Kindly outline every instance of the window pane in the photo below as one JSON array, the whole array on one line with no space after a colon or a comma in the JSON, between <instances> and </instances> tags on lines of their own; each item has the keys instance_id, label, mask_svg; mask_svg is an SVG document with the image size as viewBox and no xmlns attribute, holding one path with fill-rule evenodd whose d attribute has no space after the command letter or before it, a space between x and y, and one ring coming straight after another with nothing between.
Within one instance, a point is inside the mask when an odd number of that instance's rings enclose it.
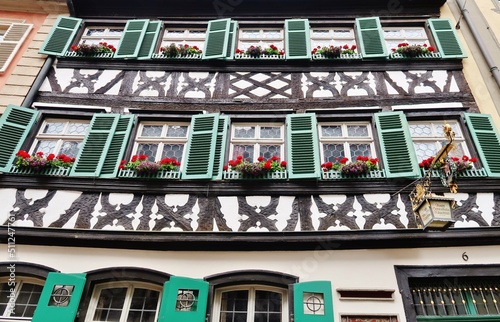
<instances>
[{"instance_id":1,"label":"window pane","mask_svg":"<svg viewBox=\"0 0 500 322\"><path fill-rule=\"evenodd\" d=\"M282 294L274 292L257 290L255 293L255 318L254 322L260 321L265 322L277 321L281 321L281 310Z\"/></svg>"},{"instance_id":2,"label":"window pane","mask_svg":"<svg viewBox=\"0 0 500 322\"><path fill-rule=\"evenodd\" d=\"M371 157L371 153L370 144L350 144L351 160L353 161L355 160L357 156L364 156Z\"/></svg>"},{"instance_id":3,"label":"window pane","mask_svg":"<svg viewBox=\"0 0 500 322\"><path fill-rule=\"evenodd\" d=\"M188 128L187 126L169 126L167 130L167 137L186 137Z\"/></svg>"},{"instance_id":4,"label":"window pane","mask_svg":"<svg viewBox=\"0 0 500 322\"><path fill-rule=\"evenodd\" d=\"M35 153L40 151L47 155L48 154L53 153L54 150L57 143L57 141L41 140L39 140L34 150Z\"/></svg>"},{"instance_id":5,"label":"window pane","mask_svg":"<svg viewBox=\"0 0 500 322\"><path fill-rule=\"evenodd\" d=\"M261 127L260 132L260 138L281 138L281 127Z\"/></svg>"},{"instance_id":6,"label":"window pane","mask_svg":"<svg viewBox=\"0 0 500 322\"><path fill-rule=\"evenodd\" d=\"M85 135L89 127L89 123L71 122L70 123L68 129L68 134L75 135Z\"/></svg>"},{"instance_id":7,"label":"window pane","mask_svg":"<svg viewBox=\"0 0 500 322\"><path fill-rule=\"evenodd\" d=\"M15 314L12 316L21 317L32 317L34 313L36 307L38 303L39 298L43 288L41 285L32 284L28 283L23 283L16 300L15 307Z\"/></svg>"},{"instance_id":8,"label":"window pane","mask_svg":"<svg viewBox=\"0 0 500 322\"><path fill-rule=\"evenodd\" d=\"M93 319L99 321L119 321L125 300L127 288L113 288L105 289L101 290L95 314Z\"/></svg>"},{"instance_id":9,"label":"window pane","mask_svg":"<svg viewBox=\"0 0 500 322\"><path fill-rule=\"evenodd\" d=\"M183 152L184 146L184 144L165 144L163 148L162 154L162 158L174 158L181 163L182 159Z\"/></svg>"},{"instance_id":10,"label":"window pane","mask_svg":"<svg viewBox=\"0 0 500 322\"><path fill-rule=\"evenodd\" d=\"M139 154L147 155L149 160L154 162L158 148L158 144L139 144L137 152L137 154L141 155Z\"/></svg>"},{"instance_id":11,"label":"window pane","mask_svg":"<svg viewBox=\"0 0 500 322\"><path fill-rule=\"evenodd\" d=\"M344 145L342 144L323 144L324 160L324 162L334 162L344 157L345 154L344 149Z\"/></svg>"},{"instance_id":12,"label":"window pane","mask_svg":"<svg viewBox=\"0 0 500 322\"><path fill-rule=\"evenodd\" d=\"M142 131L141 136L150 137L160 137L161 135L163 126L155 125L144 125L142 129Z\"/></svg>"},{"instance_id":13,"label":"window pane","mask_svg":"<svg viewBox=\"0 0 500 322\"><path fill-rule=\"evenodd\" d=\"M235 130L234 137L237 138L255 138L255 127L236 127Z\"/></svg>"},{"instance_id":14,"label":"window pane","mask_svg":"<svg viewBox=\"0 0 500 322\"><path fill-rule=\"evenodd\" d=\"M234 146L233 155L233 159L235 159L239 156L243 156L244 159L253 160L254 156L254 146L252 145L236 145Z\"/></svg>"},{"instance_id":15,"label":"window pane","mask_svg":"<svg viewBox=\"0 0 500 322\"><path fill-rule=\"evenodd\" d=\"M238 291L234 291L226 292L222 293L221 306L221 315L220 322L246 322L247 312L248 298L248 294L249 294L247 290L240 290Z\"/></svg>"},{"instance_id":16,"label":"window pane","mask_svg":"<svg viewBox=\"0 0 500 322\"><path fill-rule=\"evenodd\" d=\"M324 137L342 137L342 130L340 125L338 126L321 126L321 135Z\"/></svg>"},{"instance_id":17,"label":"window pane","mask_svg":"<svg viewBox=\"0 0 500 322\"><path fill-rule=\"evenodd\" d=\"M367 126L353 125L348 125L347 128L347 132L349 137L368 137L369 135Z\"/></svg>"},{"instance_id":18,"label":"window pane","mask_svg":"<svg viewBox=\"0 0 500 322\"><path fill-rule=\"evenodd\" d=\"M147 289L137 288L134 291L134 292L130 307L129 313L127 318L127 322L153 322L156 314L157 304L158 306L159 292L157 291Z\"/></svg>"},{"instance_id":19,"label":"window pane","mask_svg":"<svg viewBox=\"0 0 500 322\"><path fill-rule=\"evenodd\" d=\"M42 133L47 134L59 134L63 133L65 123L60 123L53 122L49 123L46 123L46 124L42 132Z\"/></svg>"},{"instance_id":20,"label":"window pane","mask_svg":"<svg viewBox=\"0 0 500 322\"><path fill-rule=\"evenodd\" d=\"M410 124L409 127L411 136L414 137L431 137L433 133L432 134L432 129L430 124Z\"/></svg>"},{"instance_id":21,"label":"window pane","mask_svg":"<svg viewBox=\"0 0 500 322\"><path fill-rule=\"evenodd\" d=\"M58 154L64 154L70 157L72 157L76 158L80 149L81 145L82 142L72 141L67 141L63 142L62 146Z\"/></svg>"},{"instance_id":22,"label":"window pane","mask_svg":"<svg viewBox=\"0 0 500 322\"><path fill-rule=\"evenodd\" d=\"M259 155L264 157L265 159L269 159L274 156L279 157L281 156L281 146L279 145L263 145L260 147L260 151Z\"/></svg>"}]
</instances>

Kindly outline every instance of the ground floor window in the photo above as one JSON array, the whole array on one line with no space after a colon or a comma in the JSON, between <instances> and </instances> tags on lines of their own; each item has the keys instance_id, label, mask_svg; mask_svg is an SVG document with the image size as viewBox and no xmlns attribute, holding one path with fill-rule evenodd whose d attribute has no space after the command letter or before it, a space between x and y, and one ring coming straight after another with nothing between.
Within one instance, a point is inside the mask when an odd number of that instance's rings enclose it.
<instances>
[{"instance_id":1,"label":"ground floor window","mask_svg":"<svg viewBox=\"0 0 500 322\"><path fill-rule=\"evenodd\" d=\"M30 278L24 278L16 277L16 280L6 280L0 281L0 317L16 317L20 318L25 317L30 319L33 315L35 310L43 288L43 281Z\"/></svg>"}]
</instances>

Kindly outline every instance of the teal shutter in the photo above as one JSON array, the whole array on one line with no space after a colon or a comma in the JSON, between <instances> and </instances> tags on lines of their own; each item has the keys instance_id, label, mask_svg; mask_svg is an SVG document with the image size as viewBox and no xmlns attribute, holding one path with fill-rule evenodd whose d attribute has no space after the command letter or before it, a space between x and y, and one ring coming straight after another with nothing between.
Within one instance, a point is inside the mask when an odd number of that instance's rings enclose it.
<instances>
[{"instance_id":1,"label":"teal shutter","mask_svg":"<svg viewBox=\"0 0 500 322\"><path fill-rule=\"evenodd\" d=\"M310 36L309 23L308 19L290 19L285 21L285 47L286 45L285 54L287 59L311 59Z\"/></svg>"},{"instance_id":2,"label":"teal shutter","mask_svg":"<svg viewBox=\"0 0 500 322\"><path fill-rule=\"evenodd\" d=\"M212 179L221 179L223 170L226 144L227 132L229 121L229 116L220 116L219 119L218 125L216 142L214 160L213 168Z\"/></svg>"},{"instance_id":3,"label":"teal shutter","mask_svg":"<svg viewBox=\"0 0 500 322\"><path fill-rule=\"evenodd\" d=\"M116 58L135 58L138 56L140 48L146 33L149 24L149 20L145 19L139 20L129 20L126 25L124 31L117 49L114 56Z\"/></svg>"},{"instance_id":4,"label":"teal shutter","mask_svg":"<svg viewBox=\"0 0 500 322\"><path fill-rule=\"evenodd\" d=\"M288 147L287 160L287 168L289 178L320 178L320 169L319 144L317 128L317 122L314 114L310 113L304 114L293 114L287 115L287 143Z\"/></svg>"},{"instance_id":5,"label":"teal shutter","mask_svg":"<svg viewBox=\"0 0 500 322\"><path fill-rule=\"evenodd\" d=\"M182 179L211 179L213 170L217 136L217 131L219 124L219 114L207 114L205 115L197 115L193 116L190 128L190 135L187 148L187 160L182 175Z\"/></svg>"},{"instance_id":6,"label":"teal shutter","mask_svg":"<svg viewBox=\"0 0 500 322\"><path fill-rule=\"evenodd\" d=\"M115 177L117 176L119 164L123 157L128 141L129 137L134 121L134 116L130 115L122 115L119 119L116 126L114 132L111 137L111 142L108 149L106 154L104 160L100 174L100 177L106 178L107 177Z\"/></svg>"},{"instance_id":7,"label":"teal shutter","mask_svg":"<svg viewBox=\"0 0 500 322\"><path fill-rule=\"evenodd\" d=\"M172 276L169 281L165 282L164 287L158 320L158 322L177 321L204 322L206 317L206 313L208 301L208 297L209 283L205 281L197 279L193 279L184 277Z\"/></svg>"},{"instance_id":8,"label":"teal shutter","mask_svg":"<svg viewBox=\"0 0 500 322\"><path fill-rule=\"evenodd\" d=\"M86 274L67 274L51 272L48 275L32 320L32 322L45 322L49 321L66 322L74 322L76 316L83 291L86 281Z\"/></svg>"},{"instance_id":9,"label":"teal shutter","mask_svg":"<svg viewBox=\"0 0 500 322\"><path fill-rule=\"evenodd\" d=\"M332 293L332 286L330 281L313 281L307 282L297 283L293 285L294 322L330 322L334 321Z\"/></svg>"},{"instance_id":10,"label":"teal shutter","mask_svg":"<svg viewBox=\"0 0 500 322\"><path fill-rule=\"evenodd\" d=\"M208 25L207 32L202 59L225 58L227 54L229 42L231 23L231 19L220 19L218 20L213 20L209 21Z\"/></svg>"},{"instance_id":11,"label":"teal shutter","mask_svg":"<svg viewBox=\"0 0 500 322\"><path fill-rule=\"evenodd\" d=\"M38 111L31 109L12 105L8 105L6 109L0 118L0 172L6 172L10 171L11 166L15 160L15 155L20 149L31 128L35 122L38 115Z\"/></svg>"},{"instance_id":12,"label":"teal shutter","mask_svg":"<svg viewBox=\"0 0 500 322\"><path fill-rule=\"evenodd\" d=\"M491 116L487 114L465 113L466 122L472 136L475 146L480 157L483 166L490 177L500 177L500 136L494 126Z\"/></svg>"},{"instance_id":13,"label":"teal shutter","mask_svg":"<svg viewBox=\"0 0 500 322\"><path fill-rule=\"evenodd\" d=\"M419 169L412 140L406 118L402 111L396 112L387 112L377 113L374 115L381 148L384 159L384 166L387 177L416 177L420 175Z\"/></svg>"},{"instance_id":14,"label":"teal shutter","mask_svg":"<svg viewBox=\"0 0 500 322\"><path fill-rule=\"evenodd\" d=\"M154 22L149 22L144 38L140 46L138 54L138 59L150 59L152 56L155 50L162 23L161 21L152 21Z\"/></svg>"},{"instance_id":15,"label":"teal shutter","mask_svg":"<svg viewBox=\"0 0 500 322\"><path fill-rule=\"evenodd\" d=\"M387 57L388 55L383 33L380 21L378 17L371 17L367 18L356 18L356 29L359 40L359 45L361 52L363 58L372 58Z\"/></svg>"},{"instance_id":16,"label":"teal shutter","mask_svg":"<svg viewBox=\"0 0 500 322\"><path fill-rule=\"evenodd\" d=\"M55 55L61 56L65 54L69 47L72 41L82 22L82 19L75 18L69 17L59 16L56 22L48 36L40 48L39 52L40 54Z\"/></svg>"},{"instance_id":17,"label":"teal shutter","mask_svg":"<svg viewBox=\"0 0 500 322\"><path fill-rule=\"evenodd\" d=\"M463 58L467 57L466 52L462 46L458 37L450 20L448 19L428 19L428 23L438 49L440 53L442 58Z\"/></svg>"},{"instance_id":18,"label":"teal shutter","mask_svg":"<svg viewBox=\"0 0 500 322\"><path fill-rule=\"evenodd\" d=\"M108 150L110 149L111 143L120 120L120 114L95 114L91 122L89 130L85 137L78 155L70 173L70 176L89 176L96 177L100 176L104 164L108 155Z\"/></svg>"},{"instance_id":19,"label":"teal shutter","mask_svg":"<svg viewBox=\"0 0 500 322\"><path fill-rule=\"evenodd\" d=\"M237 22L233 21L231 21L229 35L228 39L228 43L226 55L226 59L233 59L235 54L237 39L237 30L238 26Z\"/></svg>"}]
</instances>

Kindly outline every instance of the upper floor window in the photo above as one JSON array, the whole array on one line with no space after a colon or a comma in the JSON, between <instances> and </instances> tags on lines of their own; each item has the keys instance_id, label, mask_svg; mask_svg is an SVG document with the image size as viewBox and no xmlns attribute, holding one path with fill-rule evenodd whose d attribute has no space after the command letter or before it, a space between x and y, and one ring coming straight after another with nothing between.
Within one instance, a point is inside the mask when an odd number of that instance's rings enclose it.
<instances>
[{"instance_id":1,"label":"upper floor window","mask_svg":"<svg viewBox=\"0 0 500 322\"><path fill-rule=\"evenodd\" d=\"M145 122L141 122L138 131L134 146L134 154L141 154L148 155L151 161L158 161L164 158L174 158L178 161L181 162L183 158L184 150L188 137L189 123L173 123Z\"/></svg>"},{"instance_id":2,"label":"upper floor window","mask_svg":"<svg viewBox=\"0 0 500 322\"><path fill-rule=\"evenodd\" d=\"M242 50L246 50L251 46L260 46L265 49L271 45L274 45L280 49L284 49L284 30L280 28L258 29L246 28L239 29L238 45L237 47Z\"/></svg>"},{"instance_id":3,"label":"upper floor window","mask_svg":"<svg viewBox=\"0 0 500 322\"><path fill-rule=\"evenodd\" d=\"M310 33L311 43L311 48L322 47L327 46L340 46L347 45L350 47L356 44L355 40L354 29L347 27L336 27L332 28L312 28Z\"/></svg>"},{"instance_id":4,"label":"upper floor window","mask_svg":"<svg viewBox=\"0 0 500 322\"><path fill-rule=\"evenodd\" d=\"M114 46L118 47L124 28L116 26L111 27L109 26L92 26L85 28L84 32L79 43L91 45L94 44L98 44L101 42L105 42Z\"/></svg>"},{"instance_id":5,"label":"upper floor window","mask_svg":"<svg viewBox=\"0 0 500 322\"><path fill-rule=\"evenodd\" d=\"M448 143L444 135L443 129L444 121L414 121L409 123L410 133L412 137L413 143L418 160L420 161L436 155L442 147ZM455 133L455 138L454 142L455 148L450 151L450 156L459 157L465 155L469 156L467 146L460 125L455 121L447 121L447 122Z\"/></svg>"},{"instance_id":6,"label":"upper floor window","mask_svg":"<svg viewBox=\"0 0 500 322\"><path fill-rule=\"evenodd\" d=\"M33 315L38 303L43 287L43 281L31 278L16 276L15 283L14 284L8 280L4 279L0 281L0 317L31 318Z\"/></svg>"},{"instance_id":7,"label":"upper floor window","mask_svg":"<svg viewBox=\"0 0 500 322\"><path fill-rule=\"evenodd\" d=\"M32 152L36 152L40 151L47 155L51 153L56 154L64 154L70 157L76 157L80 149L83 140L88 130L90 124L90 120L79 120L49 119L45 119L36 136L34 147Z\"/></svg>"},{"instance_id":8,"label":"upper floor window","mask_svg":"<svg viewBox=\"0 0 500 322\"><path fill-rule=\"evenodd\" d=\"M181 44L183 45L187 44L191 46L196 46L203 49L206 35L206 29L192 28L187 29L171 28L167 28L164 32L161 44L161 47L166 47L173 43L177 45Z\"/></svg>"},{"instance_id":9,"label":"upper floor window","mask_svg":"<svg viewBox=\"0 0 500 322\"><path fill-rule=\"evenodd\" d=\"M322 158L322 162L334 162L345 157L352 161L354 161L358 155L359 156L375 157L375 150L370 123L321 123L319 133Z\"/></svg>"},{"instance_id":10,"label":"upper floor window","mask_svg":"<svg viewBox=\"0 0 500 322\"><path fill-rule=\"evenodd\" d=\"M288 299L287 290L279 288L259 285L242 285L218 289L215 294L214 305L214 316L211 322L259 322L263 321L270 322L284 322L288 321L288 306L287 308Z\"/></svg>"},{"instance_id":11,"label":"upper floor window","mask_svg":"<svg viewBox=\"0 0 500 322\"><path fill-rule=\"evenodd\" d=\"M160 302L161 287L156 285L138 282L113 282L111 283L99 284L94 289L87 316L85 322L95 322L108 321L125 322L132 321L151 322L156 321Z\"/></svg>"},{"instance_id":12,"label":"upper floor window","mask_svg":"<svg viewBox=\"0 0 500 322\"><path fill-rule=\"evenodd\" d=\"M384 37L388 51L390 52L392 48L397 48L399 43L407 43L411 45L423 45L425 44L430 45L426 30L422 27L383 27L383 31Z\"/></svg>"},{"instance_id":13,"label":"upper floor window","mask_svg":"<svg viewBox=\"0 0 500 322\"><path fill-rule=\"evenodd\" d=\"M240 123L236 123L232 125L231 140L231 150L230 154L234 160L239 156L242 156L250 161L256 161L259 156L269 159L274 156L284 159L284 125L279 123L257 124L247 123L249 124Z\"/></svg>"}]
</instances>

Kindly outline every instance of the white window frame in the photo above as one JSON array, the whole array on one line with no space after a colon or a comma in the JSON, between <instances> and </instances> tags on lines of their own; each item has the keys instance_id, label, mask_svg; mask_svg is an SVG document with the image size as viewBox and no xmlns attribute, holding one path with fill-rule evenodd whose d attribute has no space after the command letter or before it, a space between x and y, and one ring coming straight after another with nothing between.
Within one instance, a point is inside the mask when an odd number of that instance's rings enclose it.
<instances>
[{"instance_id":1,"label":"white window frame","mask_svg":"<svg viewBox=\"0 0 500 322\"><path fill-rule=\"evenodd\" d=\"M320 151L322 163L327 161L325 158L325 154L323 146L325 144L343 144L344 148L344 157L348 158L351 161L356 161L351 159L351 153L350 144L369 144L370 146L371 158L377 158L376 152L374 138L372 130L371 122L322 122L318 124L318 129L320 145ZM342 131L342 136L336 137L326 137L322 136L322 126L340 126ZM347 127L350 126L366 126L368 132L368 136L362 136L364 137L356 136L348 136Z\"/></svg>"},{"instance_id":2,"label":"white window frame","mask_svg":"<svg viewBox=\"0 0 500 322\"><path fill-rule=\"evenodd\" d=\"M204 47L207 32L205 28L172 28L166 27L164 31L161 43L161 47L167 47L173 43L176 45L182 44L183 45L187 44L191 46L197 46L201 51ZM171 34L169 36L169 31L174 31L178 32L179 37L172 37ZM203 34L199 33L198 32L202 31L203 31Z\"/></svg>"},{"instance_id":3,"label":"white window frame","mask_svg":"<svg viewBox=\"0 0 500 322\"><path fill-rule=\"evenodd\" d=\"M43 122L39 130L31 147L30 152L32 153L36 153L35 149L39 141L46 140L57 141L53 151L49 152L56 155L60 154L60 151L64 142L67 141L76 141L83 142L84 139L90 127L90 120L88 119L68 119L47 118ZM75 135L69 134L65 134L69 126L73 122L85 123L89 124L86 132L82 134ZM47 124L52 122L57 123L66 123L64 127L63 133L55 134L47 134L42 132Z\"/></svg>"},{"instance_id":4,"label":"white window frame","mask_svg":"<svg viewBox=\"0 0 500 322\"><path fill-rule=\"evenodd\" d=\"M125 26L110 26L94 25L86 26L86 27L80 39L79 44L87 44L91 45L94 44L98 44L101 42L105 42L114 46L114 47L118 47L119 44L124 32ZM92 36L87 35L87 32L92 29L104 29L104 35ZM121 29L123 33L119 34L110 34L110 29Z\"/></svg>"},{"instance_id":5,"label":"white window frame","mask_svg":"<svg viewBox=\"0 0 500 322\"><path fill-rule=\"evenodd\" d=\"M183 144L184 146L182 155L182 159L177 159L177 161L181 162L181 167L186 158L187 149L186 149L189 137L190 131L190 122L166 122L144 121L140 121L138 129L137 134L134 140L133 153L131 154L138 154L138 149L140 144L158 144L158 148L156 152L155 159L154 161L160 161L162 158L163 146L166 144ZM140 136L145 125L149 125L162 126L162 132L160 137ZM167 137L166 134L169 126L187 126L186 137Z\"/></svg>"},{"instance_id":6,"label":"white window frame","mask_svg":"<svg viewBox=\"0 0 500 322\"><path fill-rule=\"evenodd\" d=\"M249 291L248 304L247 309L247 322L253 322L254 315L255 311L255 291L259 290L273 292L281 294L282 298L281 309L282 307L281 315L282 317L281 322L289 322L288 294L288 290L282 288L269 286L267 285L246 284L244 285L238 285L227 287L220 288L216 289L215 293L213 309L213 316L211 322L219 322L220 318L222 301L222 293L226 292L235 291L245 290Z\"/></svg>"},{"instance_id":7,"label":"white window frame","mask_svg":"<svg viewBox=\"0 0 500 322\"><path fill-rule=\"evenodd\" d=\"M231 160L237 157L234 154L234 145L254 145L254 153L253 160L248 160L252 162L258 161L257 160L260 155L260 145L281 145L280 154L278 157L282 160L284 160L285 146L285 135L284 131L285 131L284 123L277 123L275 122L271 123L233 123L231 127L230 150L229 155ZM236 127L255 127L256 136L260 136L260 127L280 127L280 138L265 138L263 139L259 137L249 138L235 138Z\"/></svg>"},{"instance_id":8,"label":"white window frame","mask_svg":"<svg viewBox=\"0 0 500 322\"><path fill-rule=\"evenodd\" d=\"M10 286L14 289L15 297L15 302L14 300L15 305L19 305L17 300L21 289L24 284L34 284L42 287L42 291L45 282L42 280L34 278L21 276L16 276L14 281L16 286L9 284L10 280L4 277L0 279L0 283L7 283L8 288ZM13 314L13 315L10 314L12 308L8 303L4 312L0 312L0 321L9 321L8 317L9 318L13 318L17 321L21 320L24 321L31 321L32 316L30 317L21 317ZM27 303L22 303L25 304Z\"/></svg>"},{"instance_id":9,"label":"white window frame","mask_svg":"<svg viewBox=\"0 0 500 322\"><path fill-rule=\"evenodd\" d=\"M5 72L14 58L19 49L22 45L28 36L30 32L33 27L33 24L28 24L24 23L24 20L18 20L0 19L0 25L5 32L1 34L0 41L0 74ZM24 28L24 31L16 30L16 28ZM7 34L9 37L9 39L5 39Z\"/></svg>"},{"instance_id":10,"label":"white window frame","mask_svg":"<svg viewBox=\"0 0 500 322\"><path fill-rule=\"evenodd\" d=\"M452 148L449 154L451 156L461 157L465 155L471 157L463 132L459 122L455 120L452 120L444 122L441 120L428 120L424 121L408 121L408 126L420 124L430 125L433 133L435 133L435 127L443 127L445 123L449 124L455 132L454 144L461 147L464 155L455 154ZM436 148L436 153L439 152L442 147L443 142L448 144L448 141L444 135L438 136L437 134L434 136L423 136L419 137L413 136L411 137L413 142L417 141L433 143L434 141ZM418 156L417 151L415 151L419 162L422 161L422 157ZM426 158L431 156L427 156Z\"/></svg>"},{"instance_id":11,"label":"white window frame","mask_svg":"<svg viewBox=\"0 0 500 322\"><path fill-rule=\"evenodd\" d=\"M315 27L310 29L311 48L317 48L318 46L322 47L327 46L341 46L348 45L350 49L351 45L357 45L355 36L354 27ZM334 33L341 30L343 31L345 30L349 31L349 37L340 37ZM315 35L315 31L324 31L328 31L320 35L316 34Z\"/></svg>"},{"instance_id":12,"label":"white window frame","mask_svg":"<svg viewBox=\"0 0 500 322\"><path fill-rule=\"evenodd\" d=\"M87 311L85 322L100 322L93 320L95 312L96 311L100 294L103 289L116 288L122 288L126 287L127 291L126 298L123 306L122 311L119 322L126 322L132 299L133 292L135 288L139 288L148 289L159 292L158 301L154 321L157 321L162 297L162 287L154 284L144 282L126 281L115 282L103 283L96 285L93 290L92 295Z\"/></svg>"},{"instance_id":13,"label":"white window frame","mask_svg":"<svg viewBox=\"0 0 500 322\"><path fill-rule=\"evenodd\" d=\"M404 42L410 45L421 45L426 44L430 46L432 45L429 36L425 27L424 26L392 27L388 27L382 26L383 32L386 47L390 53L393 48L397 48L397 45ZM412 30L416 30L423 31L424 37L413 37L406 34ZM388 31L399 31L402 35L399 37L389 37L387 34Z\"/></svg>"},{"instance_id":14,"label":"white window frame","mask_svg":"<svg viewBox=\"0 0 500 322\"><path fill-rule=\"evenodd\" d=\"M263 50L271 45L275 45L279 50L283 50L285 45L284 38L284 28L280 27L272 28L274 27L268 27L264 28L258 27L253 28L238 28L238 44L237 48L242 50L246 50L251 46L261 46ZM266 38L265 33L267 31L279 31L279 38ZM246 31L258 31L258 35L251 37L247 37L243 36Z\"/></svg>"}]
</instances>

